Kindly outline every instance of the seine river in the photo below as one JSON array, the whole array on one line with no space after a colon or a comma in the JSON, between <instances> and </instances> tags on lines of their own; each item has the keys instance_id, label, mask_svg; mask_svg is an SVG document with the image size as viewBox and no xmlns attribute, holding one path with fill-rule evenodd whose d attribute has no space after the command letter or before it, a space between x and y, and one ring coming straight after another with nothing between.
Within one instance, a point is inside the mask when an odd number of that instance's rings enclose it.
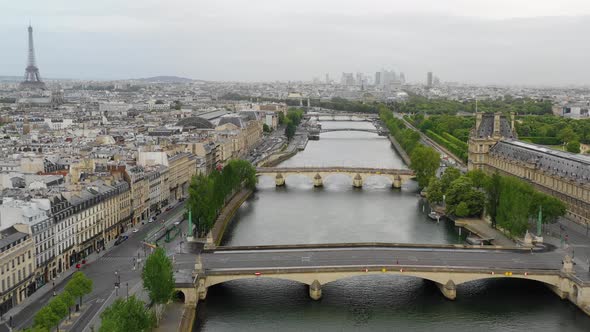
<instances>
[{"instance_id":1,"label":"seine river","mask_svg":"<svg viewBox=\"0 0 590 332\"><path fill-rule=\"evenodd\" d=\"M459 284L455 301L446 300L432 283L415 278L396 276L368 276L342 280L322 286L323 297L319 302L309 299L307 286L294 282L263 278L234 281L209 288L206 301L199 304L198 320L194 331L479 331L590 331L590 319L572 304L561 300L543 285L529 281L500 279ZM353 189L351 179L344 175L333 175L324 179L324 188L314 189L311 179L303 176L289 176L285 188L275 188L274 179L265 176L259 179L258 190L238 211L224 240L224 245L287 244L351 242L462 243L454 226L444 222L437 224L426 217L414 182L405 183L401 190L392 190L388 178L374 177L366 179L362 190ZM407 168L391 147L387 139L371 133L357 132L322 133L320 141L310 141L304 150L279 166L348 166L394 168ZM374 128L369 122L322 122L323 128Z\"/></svg>"}]
</instances>

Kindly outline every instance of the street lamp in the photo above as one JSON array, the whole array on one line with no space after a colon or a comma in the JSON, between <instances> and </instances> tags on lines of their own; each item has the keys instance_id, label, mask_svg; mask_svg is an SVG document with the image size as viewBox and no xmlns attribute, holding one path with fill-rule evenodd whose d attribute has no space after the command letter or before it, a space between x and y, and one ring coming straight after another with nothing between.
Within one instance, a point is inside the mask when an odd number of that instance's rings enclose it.
<instances>
[{"instance_id":1,"label":"street lamp","mask_svg":"<svg viewBox=\"0 0 590 332\"><path fill-rule=\"evenodd\" d=\"M116 296L118 296L118 292L120 281L120 275L118 274L118 270L116 270L115 273L115 286Z\"/></svg>"}]
</instances>

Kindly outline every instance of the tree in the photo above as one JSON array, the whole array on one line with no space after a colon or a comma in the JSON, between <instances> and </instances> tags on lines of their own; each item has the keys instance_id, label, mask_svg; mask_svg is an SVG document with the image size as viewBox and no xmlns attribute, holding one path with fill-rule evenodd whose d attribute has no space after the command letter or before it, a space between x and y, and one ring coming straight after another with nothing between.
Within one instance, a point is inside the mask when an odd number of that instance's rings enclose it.
<instances>
[{"instance_id":1,"label":"tree","mask_svg":"<svg viewBox=\"0 0 590 332\"><path fill-rule=\"evenodd\" d=\"M440 155L432 148L419 145L415 148L412 153L410 158L411 160L410 168L415 172L418 183L420 187L425 187L429 182L432 177L434 177L439 166L440 162Z\"/></svg>"},{"instance_id":2,"label":"tree","mask_svg":"<svg viewBox=\"0 0 590 332\"><path fill-rule=\"evenodd\" d=\"M485 188L487 194L486 209L487 212L490 217L493 228L496 228L497 222L497 214L500 196L501 188L501 176L497 172L492 175Z\"/></svg>"},{"instance_id":3,"label":"tree","mask_svg":"<svg viewBox=\"0 0 590 332\"><path fill-rule=\"evenodd\" d=\"M294 136L296 132L296 127L293 123L289 121L285 129L285 134L288 140L290 141Z\"/></svg>"},{"instance_id":4,"label":"tree","mask_svg":"<svg viewBox=\"0 0 590 332\"><path fill-rule=\"evenodd\" d=\"M448 214L453 214L460 217L475 216L480 216L483 211L485 203L485 194L477 190L473 187L473 182L466 176L462 176L452 182L447 191L446 198L446 210Z\"/></svg>"},{"instance_id":5,"label":"tree","mask_svg":"<svg viewBox=\"0 0 590 332\"><path fill-rule=\"evenodd\" d=\"M278 121L279 125L281 125L285 123L285 114L283 112L279 112L278 115Z\"/></svg>"},{"instance_id":6,"label":"tree","mask_svg":"<svg viewBox=\"0 0 590 332\"><path fill-rule=\"evenodd\" d=\"M61 319L52 309L49 305L46 305L37 312L34 317L34 326L49 331L58 325Z\"/></svg>"},{"instance_id":7,"label":"tree","mask_svg":"<svg viewBox=\"0 0 590 332\"><path fill-rule=\"evenodd\" d=\"M573 130L571 126L566 126L558 132L557 137L564 142L570 143L569 142L574 140L578 140L578 137L574 130Z\"/></svg>"},{"instance_id":8,"label":"tree","mask_svg":"<svg viewBox=\"0 0 590 332\"><path fill-rule=\"evenodd\" d=\"M506 229L512 234L518 236L523 235L528 226L528 219L530 212L530 205L533 192L531 186L515 178L507 176L501 178L501 193L499 197L499 202L497 210L497 223L501 226Z\"/></svg>"},{"instance_id":9,"label":"tree","mask_svg":"<svg viewBox=\"0 0 590 332\"><path fill-rule=\"evenodd\" d=\"M441 185L444 190L448 189L453 181L461 177L461 173L457 168L453 167L447 167L443 173L440 180L441 181Z\"/></svg>"},{"instance_id":10,"label":"tree","mask_svg":"<svg viewBox=\"0 0 590 332\"><path fill-rule=\"evenodd\" d=\"M161 248L157 248L147 259L142 274L142 278L144 287L148 292L150 298L156 305L156 316L158 320L160 316L163 304L167 303L171 299L174 289L175 283L173 273L172 262L166 255L165 250Z\"/></svg>"},{"instance_id":11,"label":"tree","mask_svg":"<svg viewBox=\"0 0 590 332\"><path fill-rule=\"evenodd\" d=\"M81 307L82 303L83 296L88 294L92 291L93 285L93 281L87 277L86 277L84 273L79 271L74 273L70 281L66 285L65 290L75 297L79 297L79 304Z\"/></svg>"},{"instance_id":12,"label":"tree","mask_svg":"<svg viewBox=\"0 0 590 332\"><path fill-rule=\"evenodd\" d=\"M483 171L478 169L473 170L469 171L465 174L468 178L470 178L473 183L474 187L480 189L484 189L487 185L490 180L489 176Z\"/></svg>"},{"instance_id":13,"label":"tree","mask_svg":"<svg viewBox=\"0 0 590 332\"><path fill-rule=\"evenodd\" d=\"M65 291L58 296L59 297L60 297L63 302L67 305L68 309L68 313L70 320L71 318L71 307L75 305L75 298L69 292Z\"/></svg>"},{"instance_id":14,"label":"tree","mask_svg":"<svg viewBox=\"0 0 590 332\"><path fill-rule=\"evenodd\" d=\"M441 182L438 178L434 177L432 177L429 183L427 192L427 196L428 202L432 204L442 202L443 198L443 188Z\"/></svg>"},{"instance_id":15,"label":"tree","mask_svg":"<svg viewBox=\"0 0 590 332\"><path fill-rule=\"evenodd\" d=\"M567 151L573 153L580 153L581 151L580 146L580 142L577 140L572 140L567 143L566 148Z\"/></svg>"},{"instance_id":16,"label":"tree","mask_svg":"<svg viewBox=\"0 0 590 332\"><path fill-rule=\"evenodd\" d=\"M110 306L106 308L100 316L101 318L101 323L100 332L125 332L136 331L140 332L144 331L148 331L155 326L155 317L152 311L146 309L145 303L138 299L133 295L126 300L119 298Z\"/></svg>"},{"instance_id":17,"label":"tree","mask_svg":"<svg viewBox=\"0 0 590 332\"><path fill-rule=\"evenodd\" d=\"M268 133L272 131L270 127L265 123L263 125L263 131Z\"/></svg>"},{"instance_id":18,"label":"tree","mask_svg":"<svg viewBox=\"0 0 590 332\"><path fill-rule=\"evenodd\" d=\"M459 217L464 217L468 216L470 212L469 209L469 208L466 202L460 202L457 206L455 210L455 215Z\"/></svg>"}]
</instances>

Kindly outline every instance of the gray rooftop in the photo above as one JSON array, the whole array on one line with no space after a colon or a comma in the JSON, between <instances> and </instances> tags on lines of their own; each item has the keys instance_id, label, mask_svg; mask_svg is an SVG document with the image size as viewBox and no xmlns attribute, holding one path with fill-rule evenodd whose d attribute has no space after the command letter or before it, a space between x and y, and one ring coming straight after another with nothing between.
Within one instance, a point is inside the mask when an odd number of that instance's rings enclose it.
<instances>
[{"instance_id":1,"label":"gray rooftop","mask_svg":"<svg viewBox=\"0 0 590 332\"><path fill-rule=\"evenodd\" d=\"M504 140L499 142L490 149L490 154L527 163L535 164L537 169L583 183L590 183L590 156L554 150L542 146L515 140Z\"/></svg>"}]
</instances>

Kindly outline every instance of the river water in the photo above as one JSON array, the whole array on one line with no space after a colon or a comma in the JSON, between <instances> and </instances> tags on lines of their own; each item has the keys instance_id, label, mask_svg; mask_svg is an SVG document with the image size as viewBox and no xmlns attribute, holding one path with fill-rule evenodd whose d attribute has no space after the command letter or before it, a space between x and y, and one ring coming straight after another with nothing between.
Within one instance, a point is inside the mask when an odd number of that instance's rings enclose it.
<instances>
[{"instance_id":1,"label":"river water","mask_svg":"<svg viewBox=\"0 0 590 332\"><path fill-rule=\"evenodd\" d=\"M319 301L309 299L307 286L288 281L261 278L228 282L209 288L206 302L200 303L195 331L493 331L590 331L590 319L572 304L561 300L544 286L535 282L504 279L480 281L459 285L455 302L446 300L432 283L417 278L385 275L350 278L322 285L323 298ZM304 176L289 176L285 188L275 188L274 179L265 176L259 179L258 190L238 211L224 239L224 245L288 244L307 243L367 242L431 243L440 244L462 242L454 226L444 222L437 224L426 217L414 182L405 183L401 190L393 190L388 179L376 176L366 179L362 190L352 189L352 180L346 175L335 175L324 178L324 188L314 188L311 179ZM396 168L406 167L385 138L372 133L358 132L333 132L321 134L320 141L310 141L304 151L279 165L284 167L309 166L342 166ZM322 128L374 128L369 122L322 122Z\"/></svg>"}]
</instances>

